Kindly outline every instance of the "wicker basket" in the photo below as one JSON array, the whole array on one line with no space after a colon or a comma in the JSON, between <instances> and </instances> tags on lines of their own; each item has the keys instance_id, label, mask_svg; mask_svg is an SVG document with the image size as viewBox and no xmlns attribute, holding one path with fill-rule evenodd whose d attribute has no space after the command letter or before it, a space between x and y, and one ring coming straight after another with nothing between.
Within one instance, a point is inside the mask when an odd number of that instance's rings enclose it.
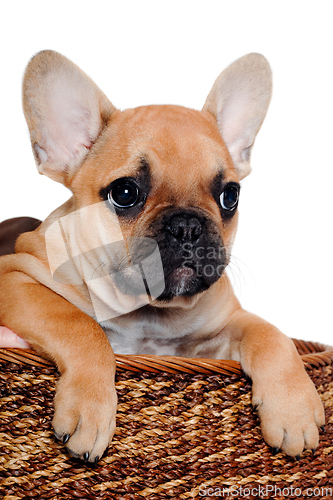
<instances>
[{"instance_id":1,"label":"wicker basket","mask_svg":"<svg viewBox=\"0 0 333 500\"><path fill-rule=\"evenodd\" d=\"M95 467L68 457L62 444L55 441L52 430L53 400L58 373L52 364L30 351L15 349L0 349L1 406L0 411L0 499L9 500L34 498L39 499L140 499L155 500L159 499L244 498L248 499L267 498L333 498L333 382L332 371L333 349L316 343L294 340L295 344L322 399L326 413L326 429L321 431L320 444L315 453L306 450L298 461L279 452L275 457L262 439L258 419L251 405L251 385L236 361L210 360L152 356L117 356L117 369L116 384L119 401L116 432L110 449Z\"/></svg>"}]
</instances>

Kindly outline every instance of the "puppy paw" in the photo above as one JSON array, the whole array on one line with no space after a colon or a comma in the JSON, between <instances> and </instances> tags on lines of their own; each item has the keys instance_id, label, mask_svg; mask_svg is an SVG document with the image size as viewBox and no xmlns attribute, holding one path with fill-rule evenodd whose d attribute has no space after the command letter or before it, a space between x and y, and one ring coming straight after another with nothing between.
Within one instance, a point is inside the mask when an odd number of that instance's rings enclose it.
<instances>
[{"instance_id":1,"label":"puppy paw","mask_svg":"<svg viewBox=\"0 0 333 500\"><path fill-rule=\"evenodd\" d=\"M299 457L304 449L314 450L318 445L319 437L318 427L324 426L325 420L324 409L318 394L312 382L304 371L304 375L298 377L297 383L280 383L276 382L253 384L253 394L252 403L257 408L261 423L262 435L267 444L272 447L275 453L280 450L291 456Z\"/></svg>"},{"instance_id":2,"label":"puppy paw","mask_svg":"<svg viewBox=\"0 0 333 500\"><path fill-rule=\"evenodd\" d=\"M55 436L64 443L72 456L88 462L97 463L109 445L114 433L116 425L116 419L117 397L113 380L106 376L105 380L101 377L97 380L92 377L86 378L66 374L60 380L54 402L55 410L53 424Z\"/></svg>"}]
</instances>

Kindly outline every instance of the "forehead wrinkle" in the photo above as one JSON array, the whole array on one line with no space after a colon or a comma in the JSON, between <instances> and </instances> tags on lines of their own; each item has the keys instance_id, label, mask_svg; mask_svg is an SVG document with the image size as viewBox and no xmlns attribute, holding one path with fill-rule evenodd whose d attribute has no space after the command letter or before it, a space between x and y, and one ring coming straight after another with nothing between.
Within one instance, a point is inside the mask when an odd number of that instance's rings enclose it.
<instances>
[{"instance_id":1,"label":"forehead wrinkle","mask_svg":"<svg viewBox=\"0 0 333 500\"><path fill-rule=\"evenodd\" d=\"M201 180L208 179L215 175L222 170L225 171L228 166L227 158L224 158L219 149L214 142L202 135L196 135L195 138L187 141L178 141L176 137L170 136L167 140L153 144L149 151L153 154L150 157L152 162L156 163L158 166L156 173L172 179L177 171L178 181L183 180L193 179L197 182Z\"/></svg>"}]
</instances>

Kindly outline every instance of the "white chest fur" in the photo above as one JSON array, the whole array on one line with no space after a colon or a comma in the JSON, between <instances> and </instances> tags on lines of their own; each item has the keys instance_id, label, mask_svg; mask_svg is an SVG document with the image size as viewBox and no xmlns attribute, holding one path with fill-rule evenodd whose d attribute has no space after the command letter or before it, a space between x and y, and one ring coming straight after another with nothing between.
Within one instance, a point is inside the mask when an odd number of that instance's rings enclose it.
<instances>
[{"instance_id":1,"label":"white chest fur","mask_svg":"<svg viewBox=\"0 0 333 500\"><path fill-rule=\"evenodd\" d=\"M187 345L194 335L204 327L205 320L201 315L192 313L190 316L183 311L179 310L160 310L156 311L143 308L138 311L102 324L102 326L112 346L115 353L122 354L146 354L169 355L176 355Z\"/></svg>"}]
</instances>

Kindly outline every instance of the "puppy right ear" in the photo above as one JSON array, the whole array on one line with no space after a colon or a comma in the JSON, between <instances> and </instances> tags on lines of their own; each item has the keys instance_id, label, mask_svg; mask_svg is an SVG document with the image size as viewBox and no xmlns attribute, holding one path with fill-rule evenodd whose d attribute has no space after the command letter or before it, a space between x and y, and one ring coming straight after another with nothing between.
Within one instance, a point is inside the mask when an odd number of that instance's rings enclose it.
<instances>
[{"instance_id":1,"label":"puppy right ear","mask_svg":"<svg viewBox=\"0 0 333 500\"><path fill-rule=\"evenodd\" d=\"M31 141L39 172L69 187L74 174L85 158L115 109L103 93L88 76L69 60L57 52L51 51L42 51L32 58L26 70L23 83L23 107L30 134Z\"/></svg>"}]
</instances>

